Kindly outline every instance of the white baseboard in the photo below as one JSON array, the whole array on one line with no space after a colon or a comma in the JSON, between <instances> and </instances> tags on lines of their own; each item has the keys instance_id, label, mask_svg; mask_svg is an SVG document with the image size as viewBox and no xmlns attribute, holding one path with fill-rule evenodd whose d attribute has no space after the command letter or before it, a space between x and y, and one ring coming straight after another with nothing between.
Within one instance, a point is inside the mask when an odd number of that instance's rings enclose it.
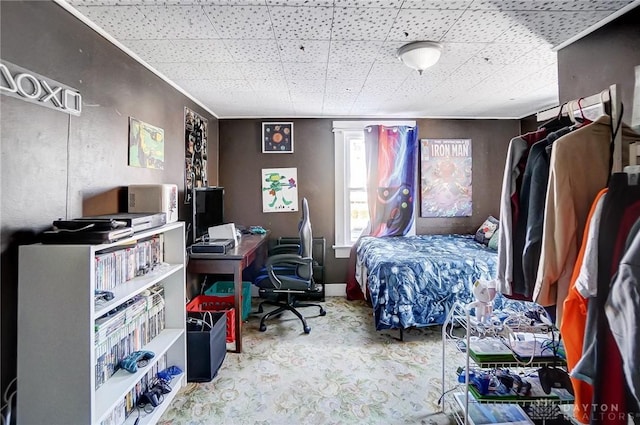
<instances>
[{"instance_id":1,"label":"white baseboard","mask_svg":"<svg viewBox=\"0 0 640 425\"><path fill-rule=\"evenodd\" d=\"M346 297L346 283L334 283L330 284L325 284L325 296L331 296ZM251 297L259 297L258 287L252 284L251 291Z\"/></svg>"}]
</instances>

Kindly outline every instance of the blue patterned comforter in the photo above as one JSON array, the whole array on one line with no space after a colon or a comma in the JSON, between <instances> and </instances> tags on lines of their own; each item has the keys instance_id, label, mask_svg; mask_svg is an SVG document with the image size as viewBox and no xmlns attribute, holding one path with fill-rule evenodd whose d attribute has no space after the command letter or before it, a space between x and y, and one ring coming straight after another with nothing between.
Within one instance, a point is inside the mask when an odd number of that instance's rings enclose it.
<instances>
[{"instance_id":1,"label":"blue patterned comforter","mask_svg":"<svg viewBox=\"0 0 640 425\"><path fill-rule=\"evenodd\" d=\"M442 324L455 301L470 302L474 300L471 290L473 284L477 279L490 280L496 277L497 252L475 241L472 235L420 235L404 237L362 237L357 249L358 261L367 269L367 284L374 312L376 330L427 326Z\"/></svg>"}]
</instances>

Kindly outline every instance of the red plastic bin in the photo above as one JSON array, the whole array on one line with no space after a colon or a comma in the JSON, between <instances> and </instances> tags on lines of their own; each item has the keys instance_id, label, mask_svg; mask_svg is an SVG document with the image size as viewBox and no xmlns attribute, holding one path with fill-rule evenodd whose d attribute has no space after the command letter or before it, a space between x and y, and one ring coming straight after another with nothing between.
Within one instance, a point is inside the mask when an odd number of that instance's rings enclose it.
<instances>
[{"instance_id":1,"label":"red plastic bin","mask_svg":"<svg viewBox=\"0 0 640 425\"><path fill-rule=\"evenodd\" d=\"M198 318L203 318L205 312L226 312L226 342L235 342L235 319L234 296L228 296L222 297L218 296L198 295L188 302L186 306L187 313L191 316L198 315Z\"/></svg>"}]
</instances>

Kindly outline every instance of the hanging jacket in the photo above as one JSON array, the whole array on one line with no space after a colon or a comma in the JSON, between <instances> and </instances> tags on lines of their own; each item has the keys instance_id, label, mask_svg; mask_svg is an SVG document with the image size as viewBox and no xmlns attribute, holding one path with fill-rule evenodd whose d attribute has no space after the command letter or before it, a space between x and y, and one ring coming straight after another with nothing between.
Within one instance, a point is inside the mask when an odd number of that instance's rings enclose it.
<instances>
[{"instance_id":1,"label":"hanging jacket","mask_svg":"<svg viewBox=\"0 0 640 425\"><path fill-rule=\"evenodd\" d=\"M562 318L562 305L567 295L570 281L589 210L598 192L606 186L610 174L609 169L611 134L610 125L612 119L604 114L595 121L568 134L555 141L551 155L549 181L546 196L540 258L533 298L537 302L544 306L556 305L556 322L560 325Z\"/></svg>"},{"instance_id":2,"label":"hanging jacket","mask_svg":"<svg viewBox=\"0 0 640 425\"><path fill-rule=\"evenodd\" d=\"M596 223L601 213L603 203L607 190L606 188L599 192L590 210L587 220L588 226L585 227L582 246L577 258L570 284L568 295L564 302L564 319L561 324L560 331L565 349L568 372L571 372L582 356L588 304L587 300L580 294L575 285L581 275L585 263L592 262L597 262L597 258L589 257L587 248L588 242L593 240L593 235L597 229ZM585 424L589 423L591 412L591 404L593 396L593 388L591 384L571 376L572 385L574 390L574 417L580 422ZM593 276L594 281L598 276Z\"/></svg>"},{"instance_id":3,"label":"hanging jacket","mask_svg":"<svg viewBox=\"0 0 640 425\"><path fill-rule=\"evenodd\" d=\"M500 202L500 225L498 229L498 257L496 287L498 291L506 295L512 295L511 287L513 266L512 241L513 224L518 215L518 203L519 189L529 149L535 143L545 137L547 132L544 128L535 132L528 133L514 138L510 141L505 165Z\"/></svg>"},{"instance_id":4,"label":"hanging jacket","mask_svg":"<svg viewBox=\"0 0 640 425\"><path fill-rule=\"evenodd\" d=\"M605 310L612 333L620 352L623 362L623 371L627 385L635 401L636 405L640 405L640 376L637 372L640 366L640 360L636 354L640 348L640 233L638 233L638 226L634 226L636 233L631 232L629 236L632 240L631 244L625 253L612 283L608 299L605 306Z\"/></svg>"},{"instance_id":5,"label":"hanging jacket","mask_svg":"<svg viewBox=\"0 0 640 425\"><path fill-rule=\"evenodd\" d=\"M546 135L548 136L532 146L528 156L520 190L520 212L518 216L513 237L513 274L512 293L521 294L525 300L531 300L537 271L542 233L542 224L549 171L551 146L558 139L571 131L570 126Z\"/></svg>"}]
</instances>

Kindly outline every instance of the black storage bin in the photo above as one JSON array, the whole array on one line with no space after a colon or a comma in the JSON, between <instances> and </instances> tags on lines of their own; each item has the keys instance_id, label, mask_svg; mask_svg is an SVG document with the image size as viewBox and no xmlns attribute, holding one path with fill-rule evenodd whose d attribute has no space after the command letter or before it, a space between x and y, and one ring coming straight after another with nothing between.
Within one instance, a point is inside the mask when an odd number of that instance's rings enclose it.
<instances>
[{"instance_id":1,"label":"black storage bin","mask_svg":"<svg viewBox=\"0 0 640 425\"><path fill-rule=\"evenodd\" d=\"M202 323L194 323L187 321L187 382L209 382L215 377L226 355L226 316L225 312L213 312L202 315L203 319L208 323L212 324L211 327Z\"/></svg>"}]
</instances>

